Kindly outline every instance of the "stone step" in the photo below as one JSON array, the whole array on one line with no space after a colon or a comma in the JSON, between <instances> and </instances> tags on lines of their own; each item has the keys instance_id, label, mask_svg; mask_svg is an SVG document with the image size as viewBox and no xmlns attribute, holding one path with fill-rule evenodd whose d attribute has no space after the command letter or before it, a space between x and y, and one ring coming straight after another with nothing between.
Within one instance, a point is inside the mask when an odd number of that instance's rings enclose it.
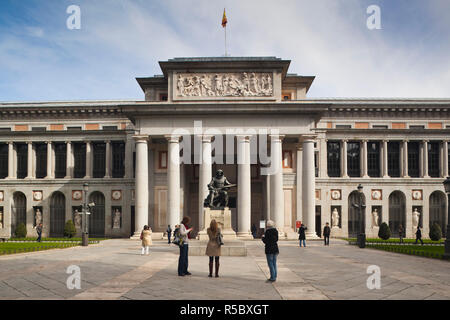
<instances>
[{"instance_id":1,"label":"stone step","mask_svg":"<svg viewBox=\"0 0 450 320\"><path fill-rule=\"evenodd\" d=\"M221 248L221 256L247 256L247 249L244 241L235 240L231 241L225 241L224 239L224 244ZM206 249L207 245L207 241L197 240L189 240L189 255L194 256L205 256Z\"/></svg>"}]
</instances>

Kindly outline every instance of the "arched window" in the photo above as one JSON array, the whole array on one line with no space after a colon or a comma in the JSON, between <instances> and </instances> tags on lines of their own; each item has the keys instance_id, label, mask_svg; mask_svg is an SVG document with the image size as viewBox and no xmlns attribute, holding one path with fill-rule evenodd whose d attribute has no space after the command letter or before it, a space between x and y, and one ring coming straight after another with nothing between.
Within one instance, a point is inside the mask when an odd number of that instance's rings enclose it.
<instances>
[{"instance_id":1,"label":"arched window","mask_svg":"<svg viewBox=\"0 0 450 320\"><path fill-rule=\"evenodd\" d=\"M96 191L91 194L89 198L89 203L93 202L96 205L91 208L91 213L89 216L89 237L105 237L105 198L102 192Z\"/></svg>"},{"instance_id":2,"label":"arched window","mask_svg":"<svg viewBox=\"0 0 450 320\"><path fill-rule=\"evenodd\" d=\"M365 202L365 195L357 191L353 191L348 198L348 237L356 237L361 231L365 229L365 208L360 209L354 205L360 206L360 200L363 205Z\"/></svg>"},{"instance_id":3,"label":"arched window","mask_svg":"<svg viewBox=\"0 0 450 320\"><path fill-rule=\"evenodd\" d=\"M390 194L389 199L389 225L391 232L392 237L399 237L399 228L401 224L405 229L406 224L406 207L405 203L406 201L405 197L403 193L399 191L395 191Z\"/></svg>"},{"instance_id":4,"label":"arched window","mask_svg":"<svg viewBox=\"0 0 450 320\"><path fill-rule=\"evenodd\" d=\"M53 193L51 198L50 205L50 236L55 237L60 237L64 235L65 217L65 205L66 203L64 194L58 191Z\"/></svg>"},{"instance_id":5,"label":"arched window","mask_svg":"<svg viewBox=\"0 0 450 320\"><path fill-rule=\"evenodd\" d=\"M11 233L13 237L15 232L15 231L17 227L20 223L24 223L26 226L26 196L21 192L15 192L13 195L13 202L11 208Z\"/></svg>"},{"instance_id":6,"label":"arched window","mask_svg":"<svg viewBox=\"0 0 450 320\"><path fill-rule=\"evenodd\" d=\"M429 224L430 228L435 222L441 227L443 235L445 238L446 226L446 202L445 195L439 191L435 191L430 195L429 202Z\"/></svg>"}]
</instances>

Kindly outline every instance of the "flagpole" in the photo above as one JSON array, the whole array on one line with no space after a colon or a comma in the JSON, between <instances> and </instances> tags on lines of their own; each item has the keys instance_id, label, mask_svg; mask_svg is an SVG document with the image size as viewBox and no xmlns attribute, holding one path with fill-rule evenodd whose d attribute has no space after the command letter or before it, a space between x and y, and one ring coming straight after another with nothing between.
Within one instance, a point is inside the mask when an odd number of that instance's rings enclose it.
<instances>
[{"instance_id":1,"label":"flagpole","mask_svg":"<svg viewBox=\"0 0 450 320\"><path fill-rule=\"evenodd\" d=\"M225 31L225 57L227 57L227 44L226 29L227 29L225 25L225 29L224 27Z\"/></svg>"}]
</instances>

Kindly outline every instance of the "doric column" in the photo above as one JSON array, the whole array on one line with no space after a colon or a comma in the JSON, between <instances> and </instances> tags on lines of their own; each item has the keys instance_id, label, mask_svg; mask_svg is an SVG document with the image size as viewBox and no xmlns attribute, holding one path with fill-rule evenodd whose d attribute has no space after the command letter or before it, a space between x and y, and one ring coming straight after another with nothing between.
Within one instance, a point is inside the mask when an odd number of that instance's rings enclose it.
<instances>
[{"instance_id":1,"label":"doric column","mask_svg":"<svg viewBox=\"0 0 450 320\"><path fill-rule=\"evenodd\" d=\"M33 174L33 146L32 142L27 142L28 149L27 156L27 179L32 179L34 175Z\"/></svg>"},{"instance_id":2,"label":"doric column","mask_svg":"<svg viewBox=\"0 0 450 320\"><path fill-rule=\"evenodd\" d=\"M52 179L54 176L52 170L52 143L51 141L47 141L47 173L46 178L48 179Z\"/></svg>"},{"instance_id":3,"label":"doric column","mask_svg":"<svg viewBox=\"0 0 450 320\"><path fill-rule=\"evenodd\" d=\"M389 177L388 168L388 140L383 140L382 143L383 148L382 153L382 162L383 174L383 178L387 178Z\"/></svg>"},{"instance_id":4,"label":"doric column","mask_svg":"<svg viewBox=\"0 0 450 320\"><path fill-rule=\"evenodd\" d=\"M423 143L423 177L425 178L429 178L428 169L428 140L424 140Z\"/></svg>"},{"instance_id":5,"label":"doric column","mask_svg":"<svg viewBox=\"0 0 450 320\"><path fill-rule=\"evenodd\" d=\"M72 171L73 167L72 162L72 146L70 141L66 141L66 179L71 178L72 178Z\"/></svg>"},{"instance_id":6,"label":"doric column","mask_svg":"<svg viewBox=\"0 0 450 320\"><path fill-rule=\"evenodd\" d=\"M199 135L198 138L200 138L202 143L201 146L201 153L202 155L200 160L201 162L199 166L199 221L199 230L202 230L210 226L204 226L204 222L203 205L204 201L209 193L207 185L211 182L212 176L212 154L211 143L212 135Z\"/></svg>"},{"instance_id":7,"label":"doric column","mask_svg":"<svg viewBox=\"0 0 450 320\"><path fill-rule=\"evenodd\" d=\"M111 142L112 141L108 140L106 142L106 157L105 170L105 174L104 178L111 178L111 160L112 156L111 147Z\"/></svg>"},{"instance_id":8,"label":"doric column","mask_svg":"<svg viewBox=\"0 0 450 320\"><path fill-rule=\"evenodd\" d=\"M408 140L404 140L403 143L403 177L408 178L409 178L408 160Z\"/></svg>"},{"instance_id":9,"label":"doric column","mask_svg":"<svg viewBox=\"0 0 450 320\"><path fill-rule=\"evenodd\" d=\"M136 168L135 191L135 231L133 238L139 237L142 230L144 226L148 224L148 204L149 206L148 191L148 136L134 136L136 143Z\"/></svg>"},{"instance_id":10,"label":"doric column","mask_svg":"<svg viewBox=\"0 0 450 320\"><path fill-rule=\"evenodd\" d=\"M92 169L93 171L93 163L92 154L93 156L92 149L92 145L91 141L87 141L85 142L86 146L86 166L85 179L89 179L92 178L93 174Z\"/></svg>"},{"instance_id":11,"label":"doric column","mask_svg":"<svg viewBox=\"0 0 450 320\"><path fill-rule=\"evenodd\" d=\"M275 223L275 227L277 228L280 235L284 235L284 200L283 179L282 156L282 140L285 136L275 135L270 135L271 141L271 170L272 174L270 177L270 184L271 208L270 212L271 218Z\"/></svg>"},{"instance_id":12,"label":"doric column","mask_svg":"<svg viewBox=\"0 0 450 320\"><path fill-rule=\"evenodd\" d=\"M16 173L14 170L14 143L12 142L8 142L8 179L15 179L16 177Z\"/></svg>"},{"instance_id":13,"label":"doric column","mask_svg":"<svg viewBox=\"0 0 450 320\"><path fill-rule=\"evenodd\" d=\"M300 142L297 146L296 159L297 160L296 167L296 198L297 196L296 203L296 221L301 221L302 219L303 206L302 201L302 191L303 193L302 184L302 173L303 167L302 162L303 154L302 145ZM327 178L329 176L325 173Z\"/></svg>"},{"instance_id":14,"label":"doric column","mask_svg":"<svg viewBox=\"0 0 450 320\"><path fill-rule=\"evenodd\" d=\"M368 178L368 167L367 148L367 144L368 140L364 139L361 144L362 148L361 167L361 176L364 178Z\"/></svg>"},{"instance_id":15,"label":"doric column","mask_svg":"<svg viewBox=\"0 0 450 320\"><path fill-rule=\"evenodd\" d=\"M319 173L319 177L322 178L328 178L327 163L327 144L328 140L326 139L322 139L319 141L319 145L320 151L319 149L320 154Z\"/></svg>"},{"instance_id":16,"label":"doric column","mask_svg":"<svg viewBox=\"0 0 450 320\"><path fill-rule=\"evenodd\" d=\"M238 174L238 197L237 201L238 229L237 236L251 238L251 232L250 228L251 222L251 186L250 151L250 136L238 135L237 138L237 152Z\"/></svg>"},{"instance_id":17,"label":"doric column","mask_svg":"<svg viewBox=\"0 0 450 320\"><path fill-rule=\"evenodd\" d=\"M180 155L179 136L170 135L165 137L168 141L167 178L168 184L168 188L167 225L170 225L174 231L174 226L180 222Z\"/></svg>"},{"instance_id":18,"label":"doric column","mask_svg":"<svg viewBox=\"0 0 450 320\"><path fill-rule=\"evenodd\" d=\"M132 145L131 141L127 139L125 142L125 178L133 178L133 154Z\"/></svg>"},{"instance_id":19,"label":"doric column","mask_svg":"<svg viewBox=\"0 0 450 320\"><path fill-rule=\"evenodd\" d=\"M448 155L449 157L448 146L448 140L444 140L446 141L443 141L443 168L442 173L443 171L443 177L447 177L449 174L449 162Z\"/></svg>"},{"instance_id":20,"label":"doric column","mask_svg":"<svg viewBox=\"0 0 450 320\"><path fill-rule=\"evenodd\" d=\"M348 140L347 139L343 139L345 140L342 140L342 145L341 168L341 173L343 178L349 178L347 171L347 144Z\"/></svg>"},{"instance_id":21,"label":"doric column","mask_svg":"<svg viewBox=\"0 0 450 320\"><path fill-rule=\"evenodd\" d=\"M314 142L313 138L308 137L304 137L303 142L302 177L302 189L303 193L302 197L303 207L303 223L307 228L306 234L308 238L313 238L317 237L315 226L315 185L314 162Z\"/></svg>"}]
</instances>

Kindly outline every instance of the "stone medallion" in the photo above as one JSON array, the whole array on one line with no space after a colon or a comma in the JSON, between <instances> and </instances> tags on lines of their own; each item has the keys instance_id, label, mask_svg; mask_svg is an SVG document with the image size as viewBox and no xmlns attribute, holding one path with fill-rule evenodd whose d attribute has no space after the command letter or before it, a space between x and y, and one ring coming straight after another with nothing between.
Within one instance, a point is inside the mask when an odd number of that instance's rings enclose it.
<instances>
[{"instance_id":1,"label":"stone medallion","mask_svg":"<svg viewBox=\"0 0 450 320\"><path fill-rule=\"evenodd\" d=\"M341 190L339 189L333 189L335 190L331 190L331 199L334 200L341 200Z\"/></svg>"},{"instance_id":2,"label":"stone medallion","mask_svg":"<svg viewBox=\"0 0 450 320\"><path fill-rule=\"evenodd\" d=\"M113 190L112 193L112 200L121 200L122 196L122 191L120 190Z\"/></svg>"},{"instance_id":3,"label":"stone medallion","mask_svg":"<svg viewBox=\"0 0 450 320\"><path fill-rule=\"evenodd\" d=\"M82 191L80 190L73 190L72 193L72 199L78 201L76 200L81 200L82 198Z\"/></svg>"},{"instance_id":4,"label":"stone medallion","mask_svg":"<svg viewBox=\"0 0 450 320\"><path fill-rule=\"evenodd\" d=\"M415 200L422 200L422 190L412 190L412 199Z\"/></svg>"},{"instance_id":5,"label":"stone medallion","mask_svg":"<svg viewBox=\"0 0 450 320\"><path fill-rule=\"evenodd\" d=\"M372 189L371 196L373 201L374 200L382 200L382 190L380 189Z\"/></svg>"},{"instance_id":6,"label":"stone medallion","mask_svg":"<svg viewBox=\"0 0 450 320\"><path fill-rule=\"evenodd\" d=\"M43 191L39 190L34 190L33 193L33 200L36 201L41 201L43 198Z\"/></svg>"}]
</instances>

